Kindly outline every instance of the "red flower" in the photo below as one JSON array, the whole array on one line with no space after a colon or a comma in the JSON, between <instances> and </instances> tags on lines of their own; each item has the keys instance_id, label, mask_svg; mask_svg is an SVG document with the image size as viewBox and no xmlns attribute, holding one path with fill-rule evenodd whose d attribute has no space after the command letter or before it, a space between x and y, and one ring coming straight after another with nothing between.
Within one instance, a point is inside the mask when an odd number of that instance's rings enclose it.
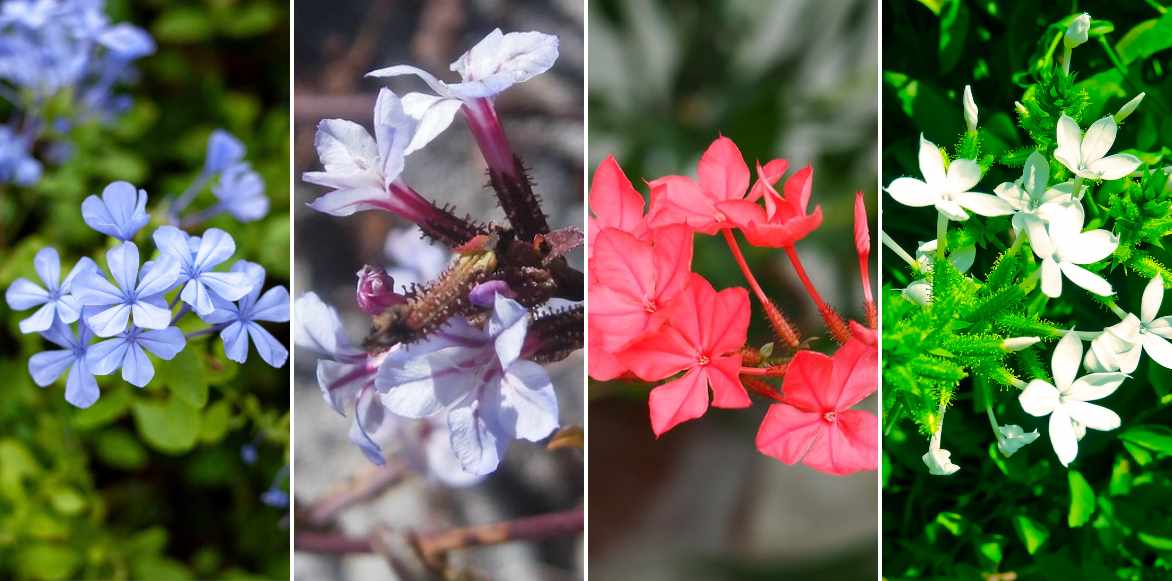
<instances>
[{"instance_id":1,"label":"red flower","mask_svg":"<svg viewBox=\"0 0 1172 581\"><path fill-rule=\"evenodd\" d=\"M632 342L659 329L665 320L664 308L687 287L693 252L693 235L686 227L678 225L655 229L643 240L623 230L608 228L602 229L594 243L594 251L589 263L591 282L589 315L592 335L598 338L596 345L612 353L616 353Z\"/></svg>"},{"instance_id":2,"label":"red flower","mask_svg":"<svg viewBox=\"0 0 1172 581\"><path fill-rule=\"evenodd\" d=\"M607 157L596 169L592 181L589 196L591 214L588 223L590 249L595 239L602 229L613 227L641 238L647 230L643 215L644 199L635 189L613 156ZM593 254L589 248L588 253Z\"/></svg>"},{"instance_id":3,"label":"red flower","mask_svg":"<svg viewBox=\"0 0 1172 581\"><path fill-rule=\"evenodd\" d=\"M758 165L759 184L764 184L765 208L750 200L734 200L717 203L717 208L737 227L744 233L749 243L755 246L779 248L792 246L822 225L822 212L820 206L816 206L812 214L805 214L812 191L812 167L808 166L797 172L787 179L784 187L785 193L784 198L770 185L768 170Z\"/></svg>"},{"instance_id":4,"label":"red flower","mask_svg":"<svg viewBox=\"0 0 1172 581\"><path fill-rule=\"evenodd\" d=\"M691 273L688 289L674 300L667 311L667 324L658 332L639 341L616 355L621 363L644 381L658 381L684 371L683 376L652 389L649 397L650 417L654 433L658 436L682 422L702 416L709 406L709 390L712 394L711 405L722 408L741 408L750 406L749 396L739 378L741 359L740 350L745 344L750 314L748 292L742 288L730 288L717 293L705 278Z\"/></svg>"},{"instance_id":5,"label":"red flower","mask_svg":"<svg viewBox=\"0 0 1172 581\"><path fill-rule=\"evenodd\" d=\"M877 390L877 349L872 331L853 324L854 335L831 357L813 351L800 351L789 364L783 384L783 402L771 406L762 423L756 438L757 447L763 453L788 464L803 462L813 469L836 475L844 475L863 470L876 470L878 463L878 419L873 413L849 408Z\"/></svg>"},{"instance_id":6,"label":"red flower","mask_svg":"<svg viewBox=\"0 0 1172 581\"><path fill-rule=\"evenodd\" d=\"M684 176L668 176L651 181L651 210L647 218L652 225L685 224L697 232L712 235L722 229L732 227L724 213L719 207L721 203L733 200L744 200L749 185L750 173L741 153L732 140L722 136L715 140L701 157L697 167L698 181ZM787 163L783 160L773 160L766 165L764 176L775 182L786 171ZM749 194L749 199L754 200L760 198L767 187L759 180Z\"/></svg>"}]
</instances>

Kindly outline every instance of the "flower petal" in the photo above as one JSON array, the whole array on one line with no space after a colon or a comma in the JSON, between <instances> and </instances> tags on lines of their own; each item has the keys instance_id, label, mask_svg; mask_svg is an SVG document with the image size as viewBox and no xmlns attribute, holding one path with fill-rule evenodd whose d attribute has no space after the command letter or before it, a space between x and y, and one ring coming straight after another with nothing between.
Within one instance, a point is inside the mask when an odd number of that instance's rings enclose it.
<instances>
[{"instance_id":1,"label":"flower petal","mask_svg":"<svg viewBox=\"0 0 1172 581\"><path fill-rule=\"evenodd\" d=\"M923 181L908 177L902 177L894 180L885 189L898 203L913 207L922 207L936 204L940 194Z\"/></svg>"},{"instance_id":2,"label":"flower petal","mask_svg":"<svg viewBox=\"0 0 1172 581\"><path fill-rule=\"evenodd\" d=\"M1116 413L1109 409L1098 405L1080 401L1069 401L1064 405L1071 418L1079 422L1088 428L1103 431L1116 430L1121 424L1121 419Z\"/></svg>"},{"instance_id":3,"label":"flower petal","mask_svg":"<svg viewBox=\"0 0 1172 581\"><path fill-rule=\"evenodd\" d=\"M1054 412L1059 400L1059 392L1055 387L1041 380L1032 380L1019 395L1019 401L1024 411L1036 417L1040 417Z\"/></svg>"},{"instance_id":4,"label":"flower petal","mask_svg":"<svg viewBox=\"0 0 1172 581\"><path fill-rule=\"evenodd\" d=\"M1126 373L1104 372L1089 374L1079 378L1072 383L1069 393L1070 397L1082 401L1094 401L1108 396L1115 392L1127 377Z\"/></svg>"},{"instance_id":5,"label":"flower petal","mask_svg":"<svg viewBox=\"0 0 1172 581\"><path fill-rule=\"evenodd\" d=\"M1055 298L1061 296L1062 290L1062 271L1060 265L1048 256L1042 260L1040 273L1042 292L1047 296Z\"/></svg>"},{"instance_id":6,"label":"flower petal","mask_svg":"<svg viewBox=\"0 0 1172 581\"><path fill-rule=\"evenodd\" d=\"M49 299L49 293L43 288L24 278L19 278L10 285L5 294L6 300L10 308L17 311L22 311L46 303Z\"/></svg>"},{"instance_id":7,"label":"flower petal","mask_svg":"<svg viewBox=\"0 0 1172 581\"><path fill-rule=\"evenodd\" d=\"M750 181L750 172L739 149L731 139L721 136L711 144L698 161L698 180L704 193L715 201L739 199L744 197Z\"/></svg>"},{"instance_id":8,"label":"flower petal","mask_svg":"<svg viewBox=\"0 0 1172 581\"><path fill-rule=\"evenodd\" d=\"M774 458L788 465L796 464L802 460L816 442L826 438L830 425L824 421L821 413L807 412L786 403L777 403L770 406L757 432L755 443L761 453Z\"/></svg>"},{"instance_id":9,"label":"flower petal","mask_svg":"<svg viewBox=\"0 0 1172 581\"><path fill-rule=\"evenodd\" d=\"M1133 155L1129 154L1115 154L1095 161L1090 164L1088 168L1091 172L1101 179L1109 181L1117 180L1125 177L1137 170L1142 163L1140 159Z\"/></svg>"},{"instance_id":10,"label":"flower petal","mask_svg":"<svg viewBox=\"0 0 1172 581\"><path fill-rule=\"evenodd\" d=\"M133 343L129 343L125 352L122 364L122 378L130 384L140 388L145 387L153 379L155 372L153 365L146 353L141 347Z\"/></svg>"},{"instance_id":11,"label":"flower petal","mask_svg":"<svg viewBox=\"0 0 1172 581\"><path fill-rule=\"evenodd\" d=\"M1054 410L1049 419L1048 431L1052 446L1059 460L1064 466L1068 466L1077 457L1078 449L1078 440L1070 417L1064 407L1059 407Z\"/></svg>"},{"instance_id":12,"label":"flower petal","mask_svg":"<svg viewBox=\"0 0 1172 581\"><path fill-rule=\"evenodd\" d=\"M1064 261L1068 261L1077 264L1090 264L1098 262L1110 256L1118 246L1119 240L1112 232L1102 229L1098 229L1080 233L1073 237L1062 242L1059 251Z\"/></svg>"},{"instance_id":13,"label":"flower petal","mask_svg":"<svg viewBox=\"0 0 1172 581\"><path fill-rule=\"evenodd\" d=\"M92 406L100 398L100 390L94 376L88 369L84 359L78 359L70 369L66 384L65 398L68 403L82 409Z\"/></svg>"},{"instance_id":14,"label":"flower petal","mask_svg":"<svg viewBox=\"0 0 1172 581\"><path fill-rule=\"evenodd\" d=\"M1067 392L1071 387L1078 372L1083 352L1083 348L1081 340L1075 332L1067 332L1057 344L1053 353L1051 364L1055 382L1054 386L1061 392Z\"/></svg>"},{"instance_id":15,"label":"flower petal","mask_svg":"<svg viewBox=\"0 0 1172 581\"><path fill-rule=\"evenodd\" d=\"M918 153L919 167L925 183L934 191L939 191L944 188L947 181L943 154L937 145L929 141L921 133Z\"/></svg>"},{"instance_id":16,"label":"flower petal","mask_svg":"<svg viewBox=\"0 0 1172 581\"><path fill-rule=\"evenodd\" d=\"M151 353L165 360L171 360L186 347L186 339L182 331L177 327L168 327L161 330L142 331L137 338L137 343Z\"/></svg>"},{"instance_id":17,"label":"flower petal","mask_svg":"<svg viewBox=\"0 0 1172 581\"><path fill-rule=\"evenodd\" d=\"M1113 145L1117 135L1117 126L1112 116L1106 116L1093 123L1087 130L1081 141L1080 154L1081 164L1086 167L1103 158Z\"/></svg>"},{"instance_id":18,"label":"flower petal","mask_svg":"<svg viewBox=\"0 0 1172 581\"><path fill-rule=\"evenodd\" d=\"M1095 294L1102 296L1109 296L1115 293L1110 283L1103 278L1075 264L1067 262L1062 262L1060 266L1063 273L1073 283Z\"/></svg>"},{"instance_id":19,"label":"flower petal","mask_svg":"<svg viewBox=\"0 0 1172 581\"><path fill-rule=\"evenodd\" d=\"M1172 343L1160 336L1153 333L1143 333L1142 338L1143 350L1158 364L1168 369L1172 369Z\"/></svg>"},{"instance_id":20,"label":"flower petal","mask_svg":"<svg viewBox=\"0 0 1172 581\"><path fill-rule=\"evenodd\" d=\"M401 155L405 156L423 148L450 126L463 104L459 99L436 96L415 92L405 94L402 100L402 106L405 114L417 120L417 125L409 143Z\"/></svg>"},{"instance_id":21,"label":"flower petal","mask_svg":"<svg viewBox=\"0 0 1172 581\"><path fill-rule=\"evenodd\" d=\"M965 192L955 195L956 201L963 207L974 213L988 217L1008 215L1014 213L1013 207L1004 200L994 195L972 192Z\"/></svg>"},{"instance_id":22,"label":"flower petal","mask_svg":"<svg viewBox=\"0 0 1172 581\"><path fill-rule=\"evenodd\" d=\"M1054 153L1054 157L1070 170L1077 173L1080 168L1081 160L1081 152L1082 132L1076 122L1069 116L1062 114L1057 124L1057 147Z\"/></svg>"},{"instance_id":23,"label":"flower petal","mask_svg":"<svg viewBox=\"0 0 1172 581\"><path fill-rule=\"evenodd\" d=\"M256 323L254 322L247 325L247 330L255 349L262 359L270 366L275 368L279 368L283 366L287 360L288 356L288 351L273 335Z\"/></svg>"},{"instance_id":24,"label":"flower petal","mask_svg":"<svg viewBox=\"0 0 1172 581\"><path fill-rule=\"evenodd\" d=\"M878 436L879 431L877 415L860 410L848 410L837 414L836 420L825 433L824 437L815 442L804 459L804 463L814 469L826 473L840 476L866 470L877 470L879 445Z\"/></svg>"},{"instance_id":25,"label":"flower petal","mask_svg":"<svg viewBox=\"0 0 1172 581\"><path fill-rule=\"evenodd\" d=\"M64 371L73 364L76 359L73 350L68 349L64 350L52 350L39 352L30 357L28 363L29 372L35 384L41 387L45 387L56 381Z\"/></svg>"},{"instance_id":26,"label":"flower petal","mask_svg":"<svg viewBox=\"0 0 1172 581\"><path fill-rule=\"evenodd\" d=\"M506 433L514 437L536 442L550 435L558 426L558 406L557 397L548 374L542 366L536 363L524 360L516 360L505 372L500 384L500 403L497 417L500 425L505 429Z\"/></svg>"},{"instance_id":27,"label":"flower petal","mask_svg":"<svg viewBox=\"0 0 1172 581\"><path fill-rule=\"evenodd\" d=\"M653 430L657 437L683 422L700 417L708 410L709 397L706 374L695 367L680 378L656 387L649 394L650 417Z\"/></svg>"},{"instance_id":28,"label":"flower petal","mask_svg":"<svg viewBox=\"0 0 1172 581\"><path fill-rule=\"evenodd\" d=\"M1155 320L1158 315L1161 306L1164 293L1164 283L1162 275L1157 274L1146 286L1142 296L1140 320L1145 323L1150 323Z\"/></svg>"},{"instance_id":29,"label":"flower petal","mask_svg":"<svg viewBox=\"0 0 1172 581\"><path fill-rule=\"evenodd\" d=\"M958 159L951 162L947 170L947 190L952 193L957 194L967 192L979 182L981 177L981 170L979 165L975 161L966 159Z\"/></svg>"},{"instance_id":30,"label":"flower petal","mask_svg":"<svg viewBox=\"0 0 1172 581\"><path fill-rule=\"evenodd\" d=\"M86 317L86 323L98 337L111 337L125 331L131 314L131 305L123 304L117 304L91 314ZM171 318L168 312L168 323Z\"/></svg>"},{"instance_id":31,"label":"flower petal","mask_svg":"<svg viewBox=\"0 0 1172 581\"><path fill-rule=\"evenodd\" d=\"M470 473L481 475L495 471L509 442L496 434L487 419L470 406L459 406L449 411L447 418L451 447L464 470Z\"/></svg>"}]
</instances>

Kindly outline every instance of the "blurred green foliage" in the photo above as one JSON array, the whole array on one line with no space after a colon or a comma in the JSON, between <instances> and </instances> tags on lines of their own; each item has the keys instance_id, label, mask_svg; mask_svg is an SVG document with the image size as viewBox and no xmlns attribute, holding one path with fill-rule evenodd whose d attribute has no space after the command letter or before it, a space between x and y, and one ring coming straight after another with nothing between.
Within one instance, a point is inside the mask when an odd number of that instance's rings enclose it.
<instances>
[{"instance_id":1,"label":"blurred green foliage","mask_svg":"<svg viewBox=\"0 0 1172 581\"><path fill-rule=\"evenodd\" d=\"M80 411L64 402L62 382L41 390L32 383L27 370L28 356L45 348L39 336L20 335L17 323L23 317L0 305L0 374L7 379L0 391L0 579L254 579L287 578L289 569L287 519L283 510L262 505L260 496L289 458L288 370L269 368L253 354L243 367L227 360L218 337L198 339L171 362L155 361L158 376L142 391L113 375L99 378L103 396L92 408ZM259 263L268 271L266 287L289 283L289 85L288 4L278 0L140 1L110 0L107 8L113 19L144 26L159 44L158 53L140 62L141 81L124 90L135 97L132 110L111 126L81 125L70 132L75 154L61 166L48 166L44 179L31 189L0 188L0 287L22 276L34 278L32 255L44 245L56 246L68 266L85 254L101 262L108 241L81 222L80 201L114 180L128 180L149 192L148 210L157 221L167 201L193 181L202 166L208 136L213 129L224 128L247 144L247 158L264 179L272 207L267 219L243 225L224 215L206 224L228 230L236 240L238 257ZM255 444L260 458L251 465L242 460L241 448ZM193 206L208 207L214 198L205 190ZM139 243L153 249L147 238L154 225L139 234Z\"/></svg>"},{"instance_id":2,"label":"blurred green foliage","mask_svg":"<svg viewBox=\"0 0 1172 581\"><path fill-rule=\"evenodd\" d=\"M941 302L911 314L896 290L912 281L908 267L895 253L885 250L885 408L900 411L884 418L884 576L889 579L1165 579L1172 576L1172 462L1172 372L1146 359L1108 404L1124 419L1116 432L1093 433L1081 442L1078 459L1068 471L1054 458L1043 422L1024 414L1012 391L997 383L1004 369L1026 378L1048 376L1055 329L1100 329L1119 320L1089 293L1071 292L1049 302L1002 283L1031 266L1029 255L1002 257L1007 218L973 220L950 228L948 244L977 243L976 280L961 277L951 266L938 267L932 282ZM883 159L884 184L901 175L920 175L916 159L919 135L978 160L985 172L978 191L1019 178L1024 157L1036 147L1050 158L1057 112L1064 109L1085 127L1144 91L1148 97L1120 128L1114 151L1134 153L1155 170L1150 176L1092 187L1087 228L1110 227L1122 238L1120 248L1099 271L1115 285L1117 305L1137 312L1143 288L1154 274L1168 279L1169 190L1160 171L1172 153L1172 13L1160 2L929 1L889 0L884 2ZM948 477L929 476L920 457L929 446L924 430L936 420L930 406L889 406L888 395L907 388L951 405L943 443L962 470ZM935 210L904 207L887 198L883 230L907 250L935 237ZM1089 42L1074 50L1072 84L1051 75L1061 50L1059 38L1073 14L1085 11L1093 17ZM1041 439L1006 459L999 453L984 412L991 397L999 420L1041 430ZM979 152L965 138L960 92L970 83L981 116ZM1017 355L989 354L1003 336L1040 335L1048 342ZM912 349L925 359L943 352L942 365L914 369L893 363L913 361ZM1053 182L1070 176L1052 163ZM1029 112L1025 119L1014 112L1016 100Z\"/></svg>"}]
</instances>

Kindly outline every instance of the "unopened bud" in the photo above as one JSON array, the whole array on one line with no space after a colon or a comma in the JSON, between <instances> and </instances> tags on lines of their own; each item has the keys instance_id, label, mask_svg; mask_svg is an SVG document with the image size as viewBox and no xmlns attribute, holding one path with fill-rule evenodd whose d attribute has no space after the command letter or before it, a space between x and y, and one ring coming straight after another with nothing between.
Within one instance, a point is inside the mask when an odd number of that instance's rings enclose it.
<instances>
[{"instance_id":1,"label":"unopened bud","mask_svg":"<svg viewBox=\"0 0 1172 581\"><path fill-rule=\"evenodd\" d=\"M1089 35L1089 30L1091 21L1091 17L1087 13L1083 13L1076 18L1069 26L1066 31L1064 37L1064 47L1069 50L1087 42Z\"/></svg>"},{"instance_id":2,"label":"unopened bud","mask_svg":"<svg viewBox=\"0 0 1172 581\"><path fill-rule=\"evenodd\" d=\"M1146 95L1146 93L1141 92L1135 97L1123 105L1114 116L1116 123L1120 123L1122 122L1135 111Z\"/></svg>"},{"instance_id":3,"label":"unopened bud","mask_svg":"<svg viewBox=\"0 0 1172 581\"><path fill-rule=\"evenodd\" d=\"M377 266L367 265L356 273L358 278L356 293L356 300L360 309L369 315L378 315L391 306L405 302L405 297L394 292L394 282L384 269Z\"/></svg>"},{"instance_id":4,"label":"unopened bud","mask_svg":"<svg viewBox=\"0 0 1172 581\"><path fill-rule=\"evenodd\" d=\"M516 295L505 281L501 280L490 280L485 282L477 284L469 293L469 301L474 305L483 308L492 308L495 300L495 296L499 294L507 298L516 298Z\"/></svg>"},{"instance_id":5,"label":"unopened bud","mask_svg":"<svg viewBox=\"0 0 1172 581\"><path fill-rule=\"evenodd\" d=\"M1008 352L1020 351L1033 345L1041 341L1040 337L1033 336L1026 336L1024 337L1016 337L1008 338L1003 341L1002 347Z\"/></svg>"},{"instance_id":6,"label":"unopened bud","mask_svg":"<svg viewBox=\"0 0 1172 581\"><path fill-rule=\"evenodd\" d=\"M964 89L963 102L964 115L965 121L969 131L973 132L977 131L978 123L978 108L973 98L970 85L966 85Z\"/></svg>"}]
</instances>

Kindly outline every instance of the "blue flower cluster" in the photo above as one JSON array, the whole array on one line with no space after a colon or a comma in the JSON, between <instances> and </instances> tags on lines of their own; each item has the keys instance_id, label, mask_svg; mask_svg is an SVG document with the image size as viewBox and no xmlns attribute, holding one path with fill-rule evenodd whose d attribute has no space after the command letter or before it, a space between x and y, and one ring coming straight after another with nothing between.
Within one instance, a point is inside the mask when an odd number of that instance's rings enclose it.
<instances>
[{"instance_id":1,"label":"blue flower cluster","mask_svg":"<svg viewBox=\"0 0 1172 581\"><path fill-rule=\"evenodd\" d=\"M219 228L208 228L196 237L175 224L203 222L176 218L156 229L151 236L158 255L143 263L136 237L152 219L147 212L148 193L126 182L114 182L82 202L82 218L89 227L116 240L105 254L105 270L89 257L82 257L62 279L61 257L52 246L39 250L33 263L42 286L21 277L5 291L9 307L19 311L37 309L19 324L22 333L38 333L61 349L45 351L30 357L29 372L39 387L49 386L67 371L66 401L83 409L96 402L100 394L95 375L108 375L120 370L122 378L136 387L145 387L156 374L148 354L169 361L185 348L189 339L219 332L228 359L241 363L246 362L250 343L264 362L276 368L285 364L289 352L260 322L289 322L289 294L281 285L264 292L265 268L239 259L226 271L215 270L237 252L232 236ZM225 132L216 132L209 145L209 161L196 184L228 169L245 166L243 145ZM187 314L193 314L209 326L186 335L176 326ZM221 196L215 210L234 213ZM203 188L196 186L187 190L197 192Z\"/></svg>"},{"instance_id":2,"label":"blue flower cluster","mask_svg":"<svg viewBox=\"0 0 1172 581\"><path fill-rule=\"evenodd\" d=\"M73 122L88 120L110 121L130 107L130 97L113 92L114 86L134 79L133 62L156 51L154 41L144 30L126 23L111 23L105 12L102 0L5 0L0 6L0 98L10 102L15 115L4 125L0 125L0 183L31 184L40 179L43 168L32 152L48 131L64 133ZM45 111L48 102L66 92L76 108L71 118L47 119ZM59 144L46 144L48 151L60 152L68 148L52 147Z\"/></svg>"}]
</instances>

